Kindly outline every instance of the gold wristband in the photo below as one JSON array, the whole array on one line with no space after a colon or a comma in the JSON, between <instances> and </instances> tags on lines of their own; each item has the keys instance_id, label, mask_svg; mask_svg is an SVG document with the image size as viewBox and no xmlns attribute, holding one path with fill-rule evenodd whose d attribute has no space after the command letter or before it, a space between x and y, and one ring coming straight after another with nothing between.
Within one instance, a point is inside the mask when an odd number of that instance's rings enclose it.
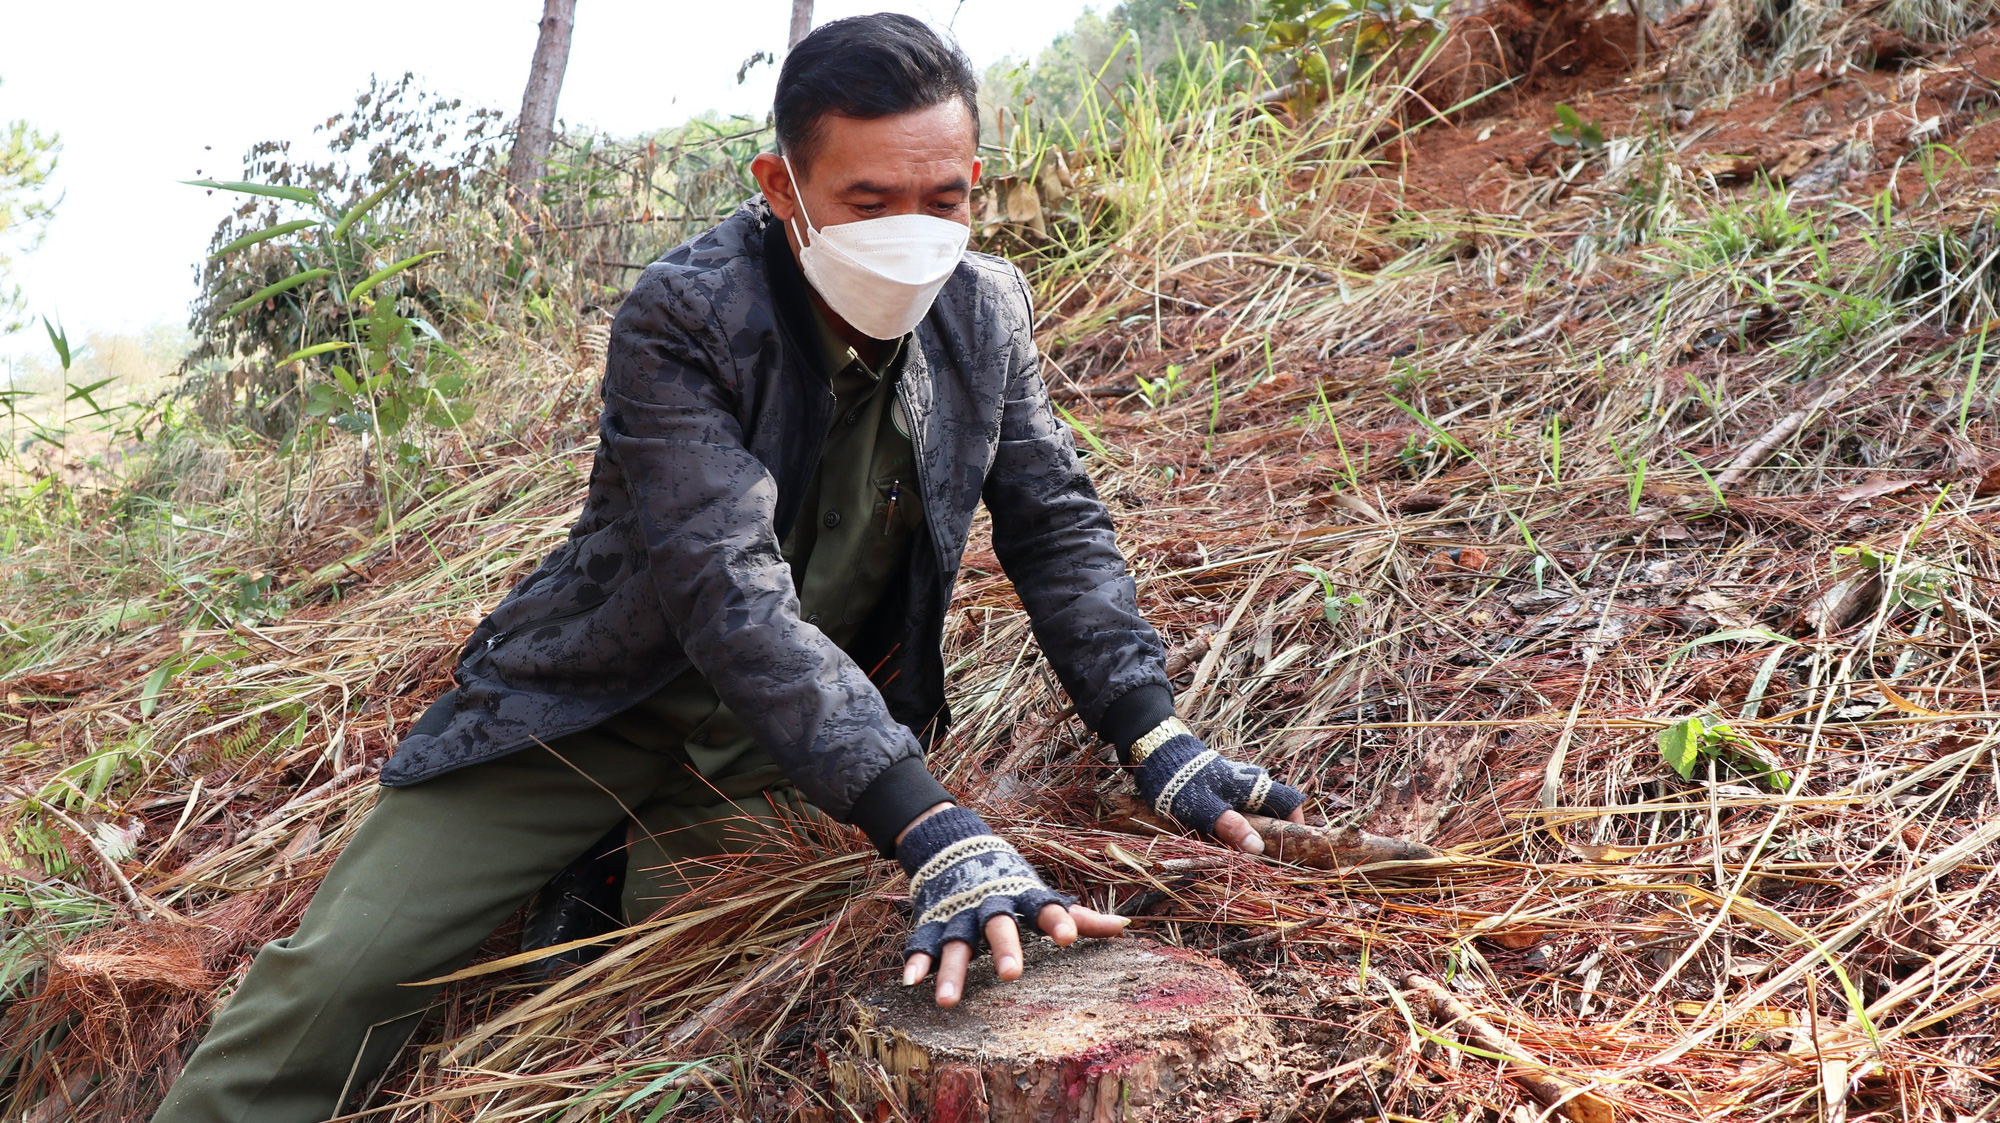
<instances>
[{"instance_id":1,"label":"gold wristband","mask_svg":"<svg viewBox=\"0 0 2000 1123\"><path fill-rule=\"evenodd\" d=\"M1143 762L1167 741L1178 735L1193 735L1188 726L1175 715L1160 723L1134 743L1130 750L1131 764L1135 766Z\"/></svg>"}]
</instances>

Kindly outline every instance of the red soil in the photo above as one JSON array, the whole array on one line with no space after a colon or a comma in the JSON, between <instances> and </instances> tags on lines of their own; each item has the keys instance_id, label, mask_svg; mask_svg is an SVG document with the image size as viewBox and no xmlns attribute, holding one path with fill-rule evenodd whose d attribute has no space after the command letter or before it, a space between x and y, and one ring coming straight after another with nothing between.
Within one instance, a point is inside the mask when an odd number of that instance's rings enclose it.
<instances>
[{"instance_id":1,"label":"red soil","mask_svg":"<svg viewBox=\"0 0 2000 1123\"><path fill-rule=\"evenodd\" d=\"M1681 22L1650 29L1646 71L1635 71L1637 44L1630 16L1577 17L1574 5L1505 0L1459 21L1416 85L1411 118L1418 121L1474 97L1465 87L1490 88L1509 73L1519 79L1384 147L1376 175L1354 179L1342 188L1348 201L1379 211L1456 209L1517 215L1548 179L1576 162L1576 151L1551 140L1558 105L1570 105L1584 121L1597 123L1608 140L1654 134L1672 142L1681 171L1724 188L1749 187L1763 178L1805 195L1871 196L1892 187L1900 206L1977 182L1993 183L2000 138L2000 31L1981 32L1959 42L1926 47L1882 31L1874 33L1873 69L1857 64L1802 71L1709 108L1673 104L1677 51L1700 26L1700 8L1680 15ZM1555 198L1598 181L1606 164L1591 160Z\"/></svg>"}]
</instances>

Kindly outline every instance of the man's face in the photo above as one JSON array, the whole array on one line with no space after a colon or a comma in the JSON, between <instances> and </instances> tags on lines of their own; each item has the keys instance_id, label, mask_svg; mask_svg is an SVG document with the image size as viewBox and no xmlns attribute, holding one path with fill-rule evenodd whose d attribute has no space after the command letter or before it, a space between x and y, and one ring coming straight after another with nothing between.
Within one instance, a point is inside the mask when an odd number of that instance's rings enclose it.
<instances>
[{"instance_id":1,"label":"man's face","mask_svg":"<svg viewBox=\"0 0 2000 1123\"><path fill-rule=\"evenodd\" d=\"M820 119L820 139L805 165L794 158L795 181L777 154L758 155L751 168L775 216L785 223L796 253L808 216L813 227L827 227L889 215L924 214L970 225L970 192L981 171L976 154L976 126L967 108L956 99L909 113L867 120L829 114Z\"/></svg>"}]
</instances>

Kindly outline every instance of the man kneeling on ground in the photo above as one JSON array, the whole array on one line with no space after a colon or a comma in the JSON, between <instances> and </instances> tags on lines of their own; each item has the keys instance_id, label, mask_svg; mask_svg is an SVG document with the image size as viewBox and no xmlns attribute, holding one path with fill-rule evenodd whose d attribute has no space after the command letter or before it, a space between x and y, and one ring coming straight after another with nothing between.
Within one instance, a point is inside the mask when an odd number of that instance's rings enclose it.
<instances>
[{"instance_id":1,"label":"man kneeling on ground","mask_svg":"<svg viewBox=\"0 0 2000 1123\"><path fill-rule=\"evenodd\" d=\"M416 724L380 773L385 791L332 868L294 934L267 945L172 1089L157 1121L322 1121L381 1076L436 991L407 984L452 972L530 895L619 823L635 823L624 907L637 918L673 896L705 859L756 851L800 816L824 815L856 827L908 872L914 913L904 979L913 985L936 969L935 1001L951 1006L983 941L1004 980L1022 976L1021 923L1062 943L1121 932L1125 920L1081 907L1059 892L926 771L925 750L946 725L942 626L977 502L990 510L994 548L1029 613L1040 645L1086 724L1117 747L1143 795L1164 815L1254 853L1263 847L1241 812L1299 817L1303 796L1256 767L1219 757L1176 718L1159 636L1140 616L1111 524L1048 400L1031 335L1030 294L1018 270L967 248L978 126L975 80L966 58L918 20L883 14L829 23L798 44L783 64L774 108L778 149L752 163L762 194L647 269L612 326L596 458L582 512L568 538L470 634L450 690Z\"/></svg>"}]
</instances>

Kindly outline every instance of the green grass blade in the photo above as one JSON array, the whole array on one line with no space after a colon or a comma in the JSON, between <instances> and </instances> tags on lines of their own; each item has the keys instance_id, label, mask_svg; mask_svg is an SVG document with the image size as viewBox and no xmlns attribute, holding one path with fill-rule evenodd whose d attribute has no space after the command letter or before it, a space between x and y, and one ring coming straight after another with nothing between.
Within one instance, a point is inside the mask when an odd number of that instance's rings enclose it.
<instances>
[{"instance_id":1,"label":"green grass blade","mask_svg":"<svg viewBox=\"0 0 2000 1123\"><path fill-rule=\"evenodd\" d=\"M364 216L406 180L410 173L406 171L396 174L390 181L348 210L341 218L331 232L330 237L336 241L342 237L358 219Z\"/></svg>"},{"instance_id":2,"label":"green grass blade","mask_svg":"<svg viewBox=\"0 0 2000 1123\"><path fill-rule=\"evenodd\" d=\"M289 277L265 288L231 306L228 311L228 315L234 315L265 300L315 280L332 274L333 270L326 268L315 268Z\"/></svg>"},{"instance_id":3,"label":"green grass blade","mask_svg":"<svg viewBox=\"0 0 2000 1123\"><path fill-rule=\"evenodd\" d=\"M350 302L358 300L382 282L404 271L427 258L442 253L442 250L431 250L399 261L369 276L355 286L349 295Z\"/></svg>"},{"instance_id":4,"label":"green grass blade","mask_svg":"<svg viewBox=\"0 0 2000 1123\"><path fill-rule=\"evenodd\" d=\"M233 241L210 255L210 260L214 260L265 241L290 234L311 227L321 225L321 220L302 219L284 223L249 233Z\"/></svg>"},{"instance_id":5,"label":"green grass blade","mask_svg":"<svg viewBox=\"0 0 2000 1123\"><path fill-rule=\"evenodd\" d=\"M210 189L283 199L313 205L319 205L319 197L308 189L286 186L259 184L241 181L219 181L205 179L180 181L185 184Z\"/></svg>"},{"instance_id":6,"label":"green grass blade","mask_svg":"<svg viewBox=\"0 0 2000 1123\"><path fill-rule=\"evenodd\" d=\"M335 341L316 344L292 352L279 361L280 365L330 352L353 347L353 343L342 341Z\"/></svg>"}]
</instances>

